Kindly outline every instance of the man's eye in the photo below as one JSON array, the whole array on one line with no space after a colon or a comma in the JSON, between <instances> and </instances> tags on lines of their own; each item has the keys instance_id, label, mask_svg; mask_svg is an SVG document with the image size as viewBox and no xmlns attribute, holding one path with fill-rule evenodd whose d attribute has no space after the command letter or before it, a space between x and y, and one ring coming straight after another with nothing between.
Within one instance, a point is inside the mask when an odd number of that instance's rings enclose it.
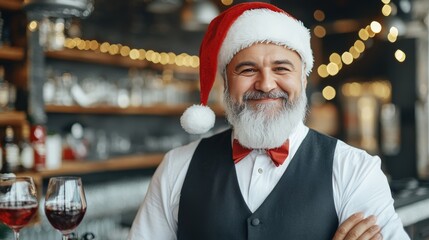
<instances>
[{"instance_id":1,"label":"man's eye","mask_svg":"<svg viewBox=\"0 0 429 240\"><path fill-rule=\"evenodd\" d=\"M290 69L283 67L277 67L273 70L278 71L288 71L289 73Z\"/></svg>"},{"instance_id":2,"label":"man's eye","mask_svg":"<svg viewBox=\"0 0 429 240\"><path fill-rule=\"evenodd\" d=\"M246 68L248 69L244 69L240 71L240 74L248 74L256 72L256 70L252 68Z\"/></svg>"}]
</instances>

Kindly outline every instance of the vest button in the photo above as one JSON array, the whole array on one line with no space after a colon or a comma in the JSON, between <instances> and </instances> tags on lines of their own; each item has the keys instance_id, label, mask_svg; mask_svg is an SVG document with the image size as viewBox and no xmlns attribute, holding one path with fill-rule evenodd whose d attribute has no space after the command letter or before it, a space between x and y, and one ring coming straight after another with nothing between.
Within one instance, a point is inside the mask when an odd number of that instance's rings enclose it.
<instances>
[{"instance_id":1,"label":"vest button","mask_svg":"<svg viewBox=\"0 0 429 240\"><path fill-rule=\"evenodd\" d=\"M260 220L258 218L254 218L253 220L252 218L251 224L254 226L256 226L260 224Z\"/></svg>"}]
</instances>

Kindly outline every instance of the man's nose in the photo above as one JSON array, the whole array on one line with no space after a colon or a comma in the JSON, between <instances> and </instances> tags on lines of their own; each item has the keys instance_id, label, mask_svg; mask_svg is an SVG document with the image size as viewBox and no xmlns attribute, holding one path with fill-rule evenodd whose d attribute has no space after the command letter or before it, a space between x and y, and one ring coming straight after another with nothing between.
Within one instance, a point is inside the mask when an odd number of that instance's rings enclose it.
<instances>
[{"instance_id":1,"label":"man's nose","mask_svg":"<svg viewBox=\"0 0 429 240\"><path fill-rule=\"evenodd\" d=\"M277 83L274 74L269 71L261 71L260 77L259 78L256 82L255 85L255 89L264 92L269 92L276 88L277 88Z\"/></svg>"}]
</instances>

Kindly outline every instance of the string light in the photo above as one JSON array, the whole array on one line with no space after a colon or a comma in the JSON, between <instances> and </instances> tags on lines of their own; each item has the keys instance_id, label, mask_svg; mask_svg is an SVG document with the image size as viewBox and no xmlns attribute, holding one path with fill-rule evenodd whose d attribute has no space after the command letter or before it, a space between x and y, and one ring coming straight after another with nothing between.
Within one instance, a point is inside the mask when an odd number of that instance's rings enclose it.
<instances>
[{"instance_id":1,"label":"string light","mask_svg":"<svg viewBox=\"0 0 429 240\"><path fill-rule=\"evenodd\" d=\"M341 54L335 52L330 55L329 60L330 62L326 64L320 64L317 69L318 75L322 78L326 78L330 76L335 76L341 70L343 63L347 65L352 64L354 60L360 57L366 49L365 42L382 32L382 25L376 21L372 21L370 24L358 31L358 37L359 37L349 49ZM368 87L356 82L344 84L341 90L344 96L360 96L363 90L367 91ZM391 88L385 81L372 83L370 88L377 97L384 99L390 98ZM381 12L385 17L395 14L395 9L390 4L390 0L381 0L383 6ZM332 100L336 95L335 89L331 86L327 86L322 91L323 97L327 100ZM392 43L396 41L398 36L398 28L392 26L386 36L388 41ZM326 34L325 30L322 26L318 25L313 30L315 37L323 38ZM399 62L405 61L406 57L406 53L399 49L394 54L395 59ZM325 18L322 11L318 10L314 14L315 19L320 22Z\"/></svg>"},{"instance_id":2,"label":"string light","mask_svg":"<svg viewBox=\"0 0 429 240\"><path fill-rule=\"evenodd\" d=\"M363 28L358 31L358 35L359 39L354 42L353 46L350 47L349 50L344 52L340 54L335 52L330 55L329 60L330 62L326 64L321 64L317 69L318 75L322 78L326 78L330 76L334 76L338 74L342 67L342 63L349 65L353 63L354 59L358 58L363 54L366 49L365 42L374 37L382 32L382 25L377 21L372 21L370 24ZM381 11L384 16L389 16L393 12L391 4L390 6L391 0L380 0L383 4ZM398 29L395 27L391 27L388 32L387 37L388 41L393 43L397 40L398 34ZM406 58L406 54L401 50L397 50L395 53L395 57L399 62L403 62ZM320 38L324 37L326 33L321 32L322 27L319 25L313 29L315 36ZM313 15L315 19L320 22L324 19L323 11L317 10Z\"/></svg>"},{"instance_id":3,"label":"string light","mask_svg":"<svg viewBox=\"0 0 429 240\"><path fill-rule=\"evenodd\" d=\"M178 55L174 53L170 52L157 52L153 50L138 49L132 48L128 46L120 44L114 44L107 42L103 42L101 43L95 40L85 40L78 38L67 38L64 43L64 47L70 49L76 49L84 51L90 51L99 52L104 54L108 54L113 56L117 55L130 58L131 60L140 61L148 61L156 64L167 65L173 65L189 67L194 68L198 68L200 63L198 56L192 56L186 53L182 53ZM35 26L27 26L31 28Z\"/></svg>"}]
</instances>

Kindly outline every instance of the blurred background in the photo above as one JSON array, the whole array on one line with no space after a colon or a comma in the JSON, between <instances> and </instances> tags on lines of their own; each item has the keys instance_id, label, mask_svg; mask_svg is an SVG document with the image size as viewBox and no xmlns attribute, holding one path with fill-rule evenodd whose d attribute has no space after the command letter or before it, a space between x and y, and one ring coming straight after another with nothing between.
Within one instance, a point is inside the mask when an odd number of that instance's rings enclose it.
<instances>
[{"instance_id":1,"label":"blurred background","mask_svg":"<svg viewBox=\"0 0 429 240\"><path fill-rule=\"evenodd\" d=\"M98 239L124 239L138 207L142 201L150 178L165 152L172 148L188 143L203 136L190 136L181 129L179 121L180 115L190 104L199 102L198 52L203 35L210 20L232 5L246 1L228 0L127 0L119 1L97 0L0 0L0 132L3 154L2 171L34 176L42 199L49 177L60 175L77 175L82 177L87 193L88 211L77 233L94 232ZM275 4L303 22L311 31L315 65L308 84L309 112L306 122L309 126L382 158L382 167L390 182L397 209L402 209L429 199L429 111L428 106L429 0L275 0L266 2ZM31 226L22 230L23 239L54 239L60 236L48 225L42 211ZM417 239L428 239L429 213L420 216L415 209L403 219L409 233ZM222 98L223 82L217 81L210 97L210 104L217 114L216 126L208 135L229 127L224 117ZM11 233L4 227L4 237Z\"/></svg>"}]
</instances>

